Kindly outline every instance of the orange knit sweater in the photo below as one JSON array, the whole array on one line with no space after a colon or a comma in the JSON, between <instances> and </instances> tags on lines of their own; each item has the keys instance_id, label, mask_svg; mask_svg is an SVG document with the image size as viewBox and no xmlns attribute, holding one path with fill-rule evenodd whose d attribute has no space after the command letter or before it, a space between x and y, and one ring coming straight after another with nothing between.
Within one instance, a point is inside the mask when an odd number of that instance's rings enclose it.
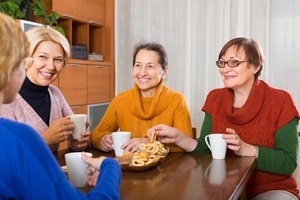
<instances>
[{"instance_id":1,"label":"orange knit sweater","mask_svg":"<svg viewBox=\"0 0 300 200\"><path fill-rule=\"evenodd\" d=\"M105 114L100 122L92 132L91 139L92 144L95 148L99 148L99 144L101 139L105 134L109 134L119 129L122 131L128 131L132 133L131 138L139 138L146 137L147 130L155 125L162 124L177 128L192 138L192 133L191 120L185 98L182 94L174 91L163 85L161 81L153 97L144 98L140 96L140 90L135 84L133 88L121 93L114 98L110 104ZM183 150L174 144L165 145L170 148L170 152L183 152Z\"/></svg>"}]
</instances>

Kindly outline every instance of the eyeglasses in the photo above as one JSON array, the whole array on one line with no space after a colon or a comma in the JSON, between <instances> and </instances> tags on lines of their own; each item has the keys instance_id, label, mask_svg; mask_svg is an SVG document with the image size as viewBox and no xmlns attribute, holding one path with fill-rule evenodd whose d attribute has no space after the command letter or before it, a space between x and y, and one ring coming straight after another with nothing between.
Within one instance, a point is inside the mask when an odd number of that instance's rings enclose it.
<instances>
[{"instance_id":1,"label":"eyeglasses","mask_svg":"<svg viewBox=\"0 0 300 200\"><path fill-rule=\"evenodd\" d=\"M233 68L239 66L239 64L245 62L249 62L247 61L239 61L235 59L230 59L232 60L224 61L220 61L222 60L216 61L216 63L217 67L222 68L224 68L226 64L230 67Z\"/></svg>"}]
</instances>

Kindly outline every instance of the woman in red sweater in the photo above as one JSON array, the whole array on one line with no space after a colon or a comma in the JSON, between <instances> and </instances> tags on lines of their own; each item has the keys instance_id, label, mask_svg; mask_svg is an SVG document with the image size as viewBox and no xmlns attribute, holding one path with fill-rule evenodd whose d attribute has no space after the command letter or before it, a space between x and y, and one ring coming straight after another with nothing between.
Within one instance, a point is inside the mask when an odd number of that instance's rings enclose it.
<instances>
[{"instance_id":1,"label":"woman in red sweater","mask_svg":"<svg viewBox=\"0 0 300 200\"><path fill-rule=\"evenodd\" d=\"M212 133L224 133L223 138L228 144L229 153L234 153L239 156L255 156L257 160L256 170L253 173L247 185L246 191L247 199L279 199L299 199L299 194L296 181L292 174L297 166L298 138L297 130L299 118L299 114L291 97L286 91L274 88L258 78L263 68L264 56L259 44L252 39L244 38L235 38L226 43L220 52L218 59L216 63L223 81L225 87L213 90L209 93L202 109L205 113L205 117L203 123L200 137L196 140L179 133L171 133L161 132L163 126L157 126L153 127L160 141L164 143L174 143L188 152L197 153L209 153L210 151L203 140L205 136ZM150 131L147 137L151 137Z\"/></svg>"}]
</instances>

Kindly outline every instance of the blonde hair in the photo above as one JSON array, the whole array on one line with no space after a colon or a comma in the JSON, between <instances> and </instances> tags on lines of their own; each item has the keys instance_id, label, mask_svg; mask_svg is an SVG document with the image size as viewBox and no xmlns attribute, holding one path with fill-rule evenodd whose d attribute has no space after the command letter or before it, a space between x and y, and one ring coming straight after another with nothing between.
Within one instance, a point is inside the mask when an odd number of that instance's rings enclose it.
<instances>
[{"instance_id":1,"label":"blonde hair","mask_svg":"<svg viewBox=\"0 0 300 200\"><path fill-rule=\"evenodd\" d=\"M51 41L60 45L61 45L62 48L64 52L64 66L66 62L70 57L71 56L70 49L70 45L67 39L60 33L54 29L53 28L41 27L36 27L27 31L26 34L30 43L29 55L32 56L40 43L46 41Z\"/></svg>"},{"instance_id":2,"label":"blonde hair","mask_svg":"<svg viewBox=\"0 0 300 200\"><path fill-rule=\"evenodd\" d=\"M0 90L1 92L6 85L12 72L19 66L23 59L27 57L29 52L29 43L27 38L25 34L22 30L18 22L12 18L0 12Z\"/></svg>"}]
</instances>

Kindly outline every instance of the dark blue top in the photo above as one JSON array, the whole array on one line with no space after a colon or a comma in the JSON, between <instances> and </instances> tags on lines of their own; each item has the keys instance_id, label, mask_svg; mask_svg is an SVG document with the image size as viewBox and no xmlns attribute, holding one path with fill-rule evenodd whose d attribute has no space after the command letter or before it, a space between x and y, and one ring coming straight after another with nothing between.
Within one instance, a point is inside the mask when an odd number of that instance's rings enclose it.
<instances>
[{"instance_id":1,"label":"dark blue top","mask_svg":"<svg viewBox=\"0 0 300 200\"><path fill-rule=\"evenodd\" d=\"M100 174L98 178L97 185L86 195L72 186L67 179L51 152L38 133L30 127L26 125L6 119L0 117L0 199L49 199L53 200L66 199L120 199L119 191L119 187L121 179L121 171L119 165L115 159L108 158L103 161L100 170Z\"/></svg>"}]
</instances>

